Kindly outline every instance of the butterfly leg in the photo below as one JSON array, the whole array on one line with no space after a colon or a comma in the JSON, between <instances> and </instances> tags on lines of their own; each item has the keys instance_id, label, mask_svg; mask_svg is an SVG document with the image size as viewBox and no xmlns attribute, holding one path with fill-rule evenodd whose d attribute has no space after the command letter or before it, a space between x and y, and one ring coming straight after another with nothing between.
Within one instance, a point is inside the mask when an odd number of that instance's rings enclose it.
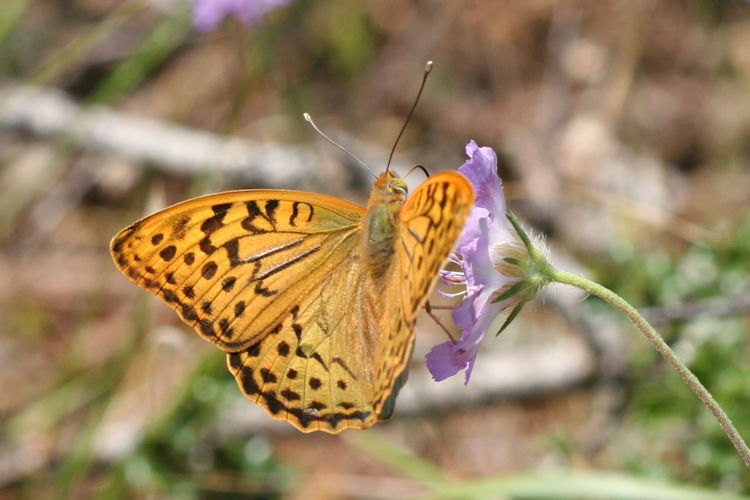
<instances>
[{"instance_id":1,"label":"butterfly leg","mask_svg":"<svg viewBox=\"0 0 750 500\"><path fill-rule=\"evenodd\" d=\"M424 306L426 312L440 328L441 328L455 345L456 341L451 333L448 329L442 322L439 317L432 312L432 307L428 299ZM438 306L439 309L443 309L445 307Z\"/></svg>"}]
</instances>

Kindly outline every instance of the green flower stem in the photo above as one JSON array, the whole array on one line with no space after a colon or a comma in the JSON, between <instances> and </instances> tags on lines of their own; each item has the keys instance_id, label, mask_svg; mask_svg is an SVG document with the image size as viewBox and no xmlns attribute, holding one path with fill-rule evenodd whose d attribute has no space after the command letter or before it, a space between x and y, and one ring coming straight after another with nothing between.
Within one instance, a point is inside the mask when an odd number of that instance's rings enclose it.
<instances>
[{"instance_id":1,"label":"green flower stem","mask_svg":"<svg viewBox=\"0 0 750 500\"><path fill-rule=\"evenodd\" d=\"M673 367L682 378L714 415L741 456L746 465L750 468L750 449L738 432L727 415L709 392L683 362L676 355L662 338L637 310L615 293L603 286L579 276L547 266L544 273L549 280L574 286L582 289L606 301L624 313L644 334L657 350Z\"/></svg>"}]
</instances>

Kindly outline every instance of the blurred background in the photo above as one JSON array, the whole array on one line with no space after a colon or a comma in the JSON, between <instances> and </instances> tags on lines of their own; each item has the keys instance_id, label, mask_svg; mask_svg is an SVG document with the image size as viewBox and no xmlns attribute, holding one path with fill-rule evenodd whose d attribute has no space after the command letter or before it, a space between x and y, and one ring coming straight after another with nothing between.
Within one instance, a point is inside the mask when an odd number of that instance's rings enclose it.
<instances>
[{"instance_id":1,"label":"blurred background","mask_svg":"<svg viewBox=\"0 0 750 500\"><path fill-rule=\"evenodd\" d=\"M109 257L108 242L116 232L147 213L192 196L227 189L267 187L312 190L364 203L373 180L367 172L316 134L300 116L308 111L322 129L379 172L416 94L425 61L436 62L419 106L398 147L394 164L401 175L418 162L433 172L460 167L468 140L496 149L510 206L533 232L543 234L555 264L609 286L643 311L723 406L747 440L750 431L750 4L739 1L700 0L574 1L292 1L244 24L231 17L212 30L194 28L190 2L175 0L1 0L0 15L0 318L0 498L320 498L343 497L388 498L734 498L750 494L750 474L712 416L634 327L601 302L566 288L551 287L499 337L488 334L468 387L461 375L437 384L423 365L425 352L446 338L427 316L420 317L410 377L390 422L336 436L300 433L243 398L225 364L225 356L182 325L174 312L121 276Z\"/></svg>"}]
</instances>

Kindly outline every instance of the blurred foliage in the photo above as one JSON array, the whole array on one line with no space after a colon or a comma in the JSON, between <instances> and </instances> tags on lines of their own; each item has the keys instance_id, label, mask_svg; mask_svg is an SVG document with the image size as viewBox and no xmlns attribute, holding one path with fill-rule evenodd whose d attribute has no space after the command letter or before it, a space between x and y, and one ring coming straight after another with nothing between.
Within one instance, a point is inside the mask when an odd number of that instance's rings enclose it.
<instances>
[{"instance_id":1,"label":"blurred foliage","mask_svg":"<svg viewBox=\"0 0 750 500\"><path fill-rule=\"evenodd\" d=\"M737 452L702 404L679 377L647 343L637 339L631 343L633 350L630 360L628 387L630 398L623 419L648 434L641 447L627 450L623 460L630 470L653 477L677 478L702 484L720 484L731 490L750 493L750 477L745 466L736 460ZM727 301L747 295L750 272L750 212L739 220L728 241L714 245L693 244L674 257L661 249L646 253L614 251L618 267L602 262L607 271L599 274L607 286L621 293L635 304L671 306L720 297ZM704 316L675 322L660 330L667 341L732 417L741 436L750 435L750 393L747 388L750 377L750 334L747 317L713 317L710 313ZM664 435L687 440L684 449L653 449L651 445ZM665 455L680 456L680 461L665 461ZM617 246L633 244L618 242Z\"/></svg>"},{"instance_id":2,"label":"blurred foliage","mask_svg":"<svg viewBox=\"0 0 750 500\"><path fill-rule=\"evenodd\" d=\"M234 435L231 430L222 437L218 435L217 409L236 400L236 383L226 377L225 356L214 353L203 360L187 380L179 400L167 414L152 424L136 450L115 467L108 470L102 479L104 497L119 498L126 492L126 496L136 496L143 491L159 491L171 497L192 498L233 498L238 494L268 498L279 498L294 482L294 472L273 457L271 443L262 436Z\"/></svg>"}]
</instances>

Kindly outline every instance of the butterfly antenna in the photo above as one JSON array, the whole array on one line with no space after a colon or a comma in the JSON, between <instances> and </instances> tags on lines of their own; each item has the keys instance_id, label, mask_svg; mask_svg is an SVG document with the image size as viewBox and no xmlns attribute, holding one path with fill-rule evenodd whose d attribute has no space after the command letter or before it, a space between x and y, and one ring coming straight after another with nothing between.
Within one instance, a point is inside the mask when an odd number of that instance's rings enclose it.
<instances>
[{"instance_id":1,"label":"butterfly antenna","mask_svg":"<svg viewBox=\"0 0 750 500\"><path fill-rule=\"evenodd\" d=\"M394 143L387 162L386 171L387 172L391 163L394 153L399 141L403 134L413 114L418 103L425 85L427 78L433 67L433 61L429 60L425 65L422 81L417 95L412 106L402 127Z\"/></svg>"},{"instance_id":2,"label":"butterfly antenna","mask_svg":"<svg viewBox=\"0 0 750 500\"><path fill-rule=\"evenodd\" d=\"M362 160L339 144L333 140L320 130L314 122L309 114L305 112L303 115L304 119L324 138L333 145L335 146L355 160L371 173L374 177L378 177L369 166L365 164Z\"/></svg>"},{"instance_id":3,"label":"butterfly antenna","mask_svg":"<svg viewBox=\"0 0 750 500\"><path fill-rule=\"evenodd\" d=\"M418 169L422 171L425 175L426 178L429 178L430 176L429 172L427 170L424 166L420 165L415 165L415 166L411 168L403 178L404 180L413 172Z\"/></svg>"}]
</instances>

